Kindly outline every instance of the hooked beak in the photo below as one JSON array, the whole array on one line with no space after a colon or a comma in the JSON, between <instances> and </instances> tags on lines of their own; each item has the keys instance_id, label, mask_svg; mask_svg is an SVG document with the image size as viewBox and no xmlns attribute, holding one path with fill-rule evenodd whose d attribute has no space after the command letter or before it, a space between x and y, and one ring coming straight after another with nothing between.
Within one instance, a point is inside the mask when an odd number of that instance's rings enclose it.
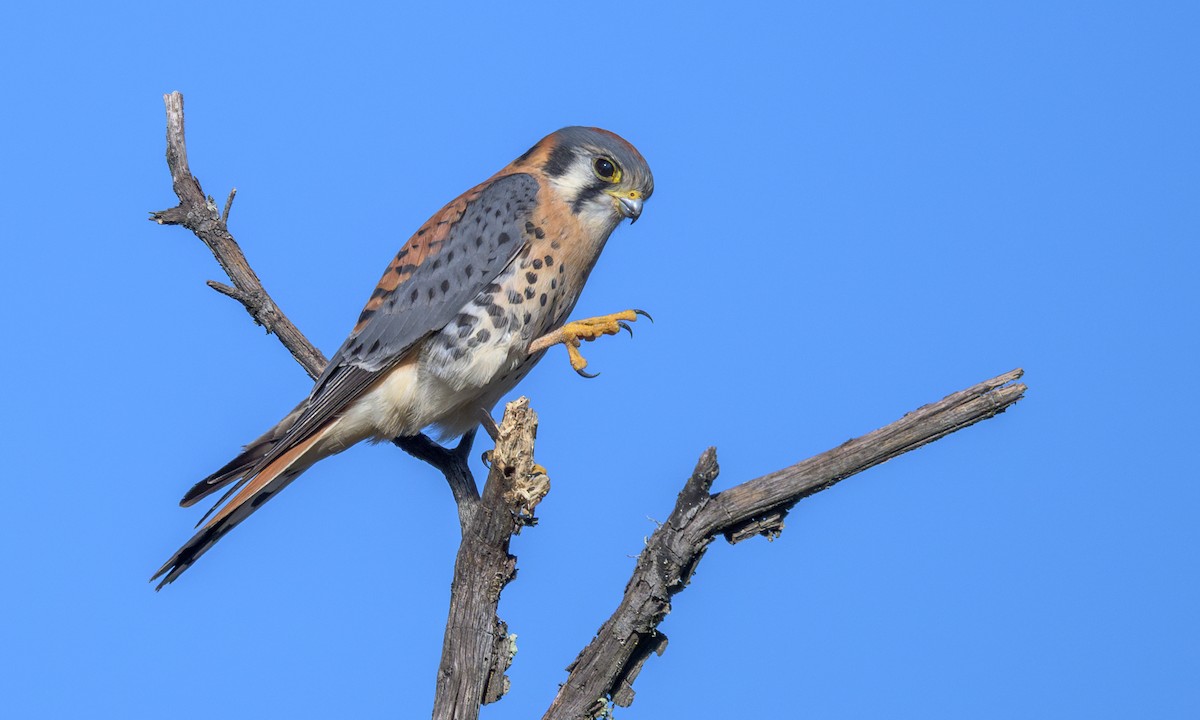
<instances>
[{"instance_id":1,"label":"hooked beak","mask_svg":"<svg viewBox=\"0 0 1200 720\"><path fill-rule=\"evenodd\" d=\"M631 224L635 222L641 216L643 205L643 200L639 197L618 197L619 210L622 215L631 219Z\"/></svg>"}]
</instances>

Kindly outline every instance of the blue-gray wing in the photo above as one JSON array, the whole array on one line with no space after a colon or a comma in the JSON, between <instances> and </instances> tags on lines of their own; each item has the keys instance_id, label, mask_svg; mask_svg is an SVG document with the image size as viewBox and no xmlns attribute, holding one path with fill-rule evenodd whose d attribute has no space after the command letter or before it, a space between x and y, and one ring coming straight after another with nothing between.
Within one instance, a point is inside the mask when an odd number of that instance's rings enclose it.
<instances>
[{"instance_id":1,"label":"blue-gray wing","mask_svg":"<svg viewBox=\"0 0 1200 720\"><path fill-rule=\"evenodd\" d=\"M318 378L305 410L284 437L258 465L259 469L322 426L389 369L401 361L417 342L448 325L479 292L484 291L524 248L527 240L526 222L535 209L539 181L526 173L498 177L472 189L442 209L414 234L394 258L360 316L357 325Z\"/></svg>"}]
</instances>

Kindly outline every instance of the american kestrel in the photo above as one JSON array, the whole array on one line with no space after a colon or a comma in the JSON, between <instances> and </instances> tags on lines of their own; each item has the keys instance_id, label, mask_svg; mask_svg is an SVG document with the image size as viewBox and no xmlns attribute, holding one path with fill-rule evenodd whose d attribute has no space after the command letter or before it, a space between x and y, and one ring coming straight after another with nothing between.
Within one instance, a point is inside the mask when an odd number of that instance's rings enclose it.
<instances>
[{"instance_id":1,"label":"american kestrel","mask_svg":"<svg viewBox=\"0 0 1200 720\"><path fill-rule=\"evenodd\" d=\"M278 424L247 446L239 456L187 492L180 504L187 507L227 485L234 484L199 531L157 571L158 588L175 580L219 539L316 462L364 440L384 441L436 427L446 439L468 433L532 368L552 343L566 344L573 368L582 373L586 363L578 352L579 342L616 332L640 310L566 323L606 240L625 217L635 222L653 191L653 174L641 154L623 138L598 128L567 127L548 136L490 178L452 201L426 222L395 255L350 334L327 365L308 397Z\"/></svg>"}]
</instances>

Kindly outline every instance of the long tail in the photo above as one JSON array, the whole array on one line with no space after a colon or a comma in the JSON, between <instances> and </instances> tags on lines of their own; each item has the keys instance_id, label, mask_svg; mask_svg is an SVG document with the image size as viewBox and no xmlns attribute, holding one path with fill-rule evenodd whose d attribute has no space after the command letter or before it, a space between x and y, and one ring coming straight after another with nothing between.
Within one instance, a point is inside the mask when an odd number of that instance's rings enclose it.
<instances>
[{"instance_id":1,"label":"long tail","mask_svg":"<svg viewBox=\"0 0 1200 720\"><path fill-rule=\"evenodd\" d=\"M262 461L292 426L309 404L306 398L282 420L264 434L247 445L237 457L215 472L194 485L180 501L180 507L189 507L237 479L245 479ZM207 519L207 515L199 521L202 523Z\"/></svg>"},{"instance_id":2,"label":"long tail","mask_svg":"<svg viewBox=\"0 0 1200 720\"><path fill-rule=\"evenodd\" d=\"M244 485L228 503L220 507L219 511L155 573L151 581L163 577L156 590L172 582L226 534L313 464L324 456L317 445L337 426L338 421L334 420L310 436L284 452L255 475L242 481ZM243 459L244 454L210 477L219 478L227 474L227 479L205 486L207 479L191 490L181 504L189 505L248 471L245 467L237 474L230 468ZM247 448L247 454L256 446L257 441ZM195 492L204 485L204 492Z\"/></svg>"}]
</instances>

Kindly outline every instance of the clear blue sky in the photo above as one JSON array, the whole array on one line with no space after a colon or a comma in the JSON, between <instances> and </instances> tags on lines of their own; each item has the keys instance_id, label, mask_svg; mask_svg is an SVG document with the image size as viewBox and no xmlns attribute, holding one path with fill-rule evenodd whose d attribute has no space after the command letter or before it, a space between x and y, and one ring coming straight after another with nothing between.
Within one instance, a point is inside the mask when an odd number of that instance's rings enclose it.
<instances>
[{"instance_id":1,"label":"clear blue sky","mask_svg":"<svg viewBox=\"0 0 1200 720\"><path fill-rule=\"evenodd\" d=\"M175 507L180 494L288 410L310 387L301 369L232 302L203 286L221 272L192 234L147 223L147 212L174 205L164 158L163 92L185 93L192 167L213 196L239 188L230 226L278 303L328 353L341 342L391 254L433 211L561 125L598 124L630 138L651 162L658 187L639 224L618 229L577 308L579 316L643 306L657 322L587 348L600 379L581 381L556 352L521 387L542 417L537 455L554 480L538 526L513 543L521 574L503 596L502 615L519 638L511 694L484 719L540 717L569 663L615 606L637 553L706 445L719 447L722 488L797 461L891 421L914 407L1014 367L1026 367L1029 396L1011 412L855 478L798 506L779 541L714 546L663 626L671 646L638 677L636 703L617 717L1165 718L1200 715L1196 378L1200 224L1200 12L1193 3L783 4L770 7L608 3L345 9L296 2L272 6L140 3L10 7L0 32L0 206L7 273L2 292L7 461L0 507L0 691L5 717L237 718L426 717L430 706L458 525L441 477L392 447L361 447L318 466L159 595L145 582L201 514Z\"/></svg>"}]
</instances>

